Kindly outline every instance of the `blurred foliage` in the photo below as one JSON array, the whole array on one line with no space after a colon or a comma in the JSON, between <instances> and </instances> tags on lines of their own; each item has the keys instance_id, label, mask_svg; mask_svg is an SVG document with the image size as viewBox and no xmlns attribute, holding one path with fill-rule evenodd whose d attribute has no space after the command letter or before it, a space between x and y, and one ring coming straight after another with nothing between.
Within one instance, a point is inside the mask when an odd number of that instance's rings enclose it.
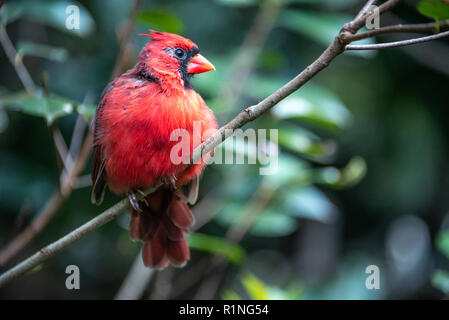
<instances>
[{"instance_id":1,"label":"blurred foliage","mask_svg":"<svg viewBox=\"0 0 449 320\"><path fill-rule=\"evenodd\" d=\"M53 123L53 121L60 117L66 116L75 111L84 117L87 122L91 119L95 112L95 106L76 103L68 99L59 96L55 94L46 94L42 92L38 92L37 94L29 94L25 92L21 92L3 96L1 103L3 106L12 108L14 110L18 110L26 114L44 117L49 125Z\"/></svg>"},{"instance_id":2,"label":"blurred foliage","mask_svg":"<svg viewBox=\"0 0 449 320\"><path fill-rule=\"evenodd\" d=\"M191 249L201 250L222 255L230 261L234 263L239 264L243 262L245 258L245 251L239 246L219 237L215 237L207 235L197 233L193 233L187 237L187 241Z\"/></svg>"},{"instance_id":3,"label":"blurred foliage","mask_svg":"<svg viewBox=\"0 0 449 320\"><path fill-rule=\"evenodd\" d=\"M440 290L446 294L449 294L449 272L441 270L437 270L434 274L432 278L432 283L436 288Z\"/></svg>"},{"instance_id":4,"label":"blurred foliage","mask_svg":"<svg viewBox=\"0 0 449 320\"><path fill-rule=\"evenodd\" d=\"M427 17L434 19L437 25L436 32L439 32L440 28L439 27L439 22L446 19L449 19L449 3L444 0L423 0L419 2L417 9L420 13Z\"/></svg>"},{"instance_id":5,"label":"blurred foliage","mask_svg":"<svg viewBox=\"0 0 449 320\"><path fill-rule=\"evenodd\" d=\"M449 259L449 231L445 231L437 235L436 242L436 246L445 257Z\"/></svg>"},{"instance_id":6,"label":"blurred foliage","mask_svg":"<svg viewBox=\"0 0 449 320\"><path fill-rule=\"evenodd\" d=\"M449 261L438 256L448 256L447 232L436 237L437 252L424 241L422 252L429 252L422 270L412 264L419 250L406 250L407 254L399 255L411 240L434 238L443 225L448 207L446 191L449 185L447 110L447 80L449 69L443 58L449 54L447 39L426 45L375 52L356 52L342 55L314 79L263 116L244 128L278 129L278 169L276 174L265 176L258 174L262 164L228 165L213 164L207 167L201 181L200 202L193 209L198 220L208 217L210 221L188 237L193 257L185 268L175 270L174 277L205 278L204 270L195 269L198 261L217 253L233 263L227 268L217 296L227 299L338 299L439 298L442 294L432 286L447 292ZM133 2L120 0L68 1L7 1L0 11L0 22L6 29L38 87L47 73L46 87L33 94L25 93L12 67L1 49L0 100L0 238L2 246L27 225L58 186L59 180L53 147L47 125L58 126L68 142L78 114L90 121L101 93L109 80L119 48L118 36L126 22ZM179 33L192 39L218 71L199 75L193 81L195 87L215 113L220 124L226 123L244 107L256 103L287 82L316 58L359 8L360 1L308 0L277 0L282 9L249 78L235 104L229 105L221 101L222 90L236 75L230 74L230 67L253 21L260 4L259 0L173 1L145 1L138 13L132 44L126 53L126 67L132 67L140 50L148 39L137 35L152 29ZM124 215L91 234L0 292L2 298L34 297L45 298L112 298L139 251L139 245L130 241L128 235L128 217ZM81 188L72 194L46 229L21 256L25 256L60 237L115 203L120 198L108 192L100 209L89 202L90 188ZM445 19L444 10L433 11L442 1L410 1L393 12L402 23L425 22L424 16L437 20ZM83 289L75 293L63 289L67 264L76 264L81 268ZM372 263L381 266L382 290L366 290L364 269ZM248 159L256 155L257 147L237 137L234 143L223 147L225 152L232 151ZM80 30L70 30L65 27L66 7L73 4L80 9ZM248 217L255 217L241 243L236 243L225 237L229 228L237 228L248 221ZM395 228L397 220L410 214L427 226L412 232L406 227ZM182 298L192 298L201 281L181 294ZM390 238L399 239L394 248L387 242ZM178 296L175 280L171 297ZM148 293L156 287L152 281ZM403 283L419 283L408 287Z\"/></svg>"},{"instance_id":7,"label":"blurred foliage","mask_svg":"<svg viewBox=\"0 0 449 320\"><path fill-rule=\"evenodd\" d=\"M241 284L244 289L245 298L253 300L297 300L303 298L303 291L301 287L296 284L292 284L286 288L281 288L277 287L269 286L262 281L252 273L246 273L240 277ZM244 299L240 295L233 290L229 289L222 292L221 295L222 299L227 300L239 300Z\"/></svg>"},{"instance_id":8,"label":"blurred foliage","mask_svg":"<svg viewBox=\"0 0 449 320\"><path fill-rule=\"evenodd\" d=\"M169 11L159 10L161 11L151 10L146 10L148 11L143 11L139 13L137 20L138 23L142 26L149 29L155 29L166 32L175 33L179 33L183 28L182 21L172 13Z\"/></svg>"}]
</instances>

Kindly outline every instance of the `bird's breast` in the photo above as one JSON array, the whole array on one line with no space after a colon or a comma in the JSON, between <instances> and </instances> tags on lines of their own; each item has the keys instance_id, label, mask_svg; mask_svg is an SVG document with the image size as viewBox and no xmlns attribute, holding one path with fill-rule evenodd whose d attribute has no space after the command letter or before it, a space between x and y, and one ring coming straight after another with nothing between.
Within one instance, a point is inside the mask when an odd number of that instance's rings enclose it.
<instances>
[{"instance_id":1,"label":"bird's breast","mask_svg":"<svg viewBox=\"0 0 449 320\"><path fill-rule=\"evenodd\" d=\"M107 101L108 105L103 110L103 119L106 124L102 142L105 148L107 177L110 188L118 193L123 192L131 186L138 187L145 187L153 184L162 177L171 175L184 165L174 163L171 158L171 150L176 143L187 143L190 153L197 144L201 143L202 130L194 132L195 122L201 124L205 117L202 98L193 90L187 90L181 94L167 94L166 92L141 90L132 90L118 96L112 92L112 99L108 97ZM188 140L181 138L176 134L180 129L188 135Z\"/></svg>"}]
</instances>

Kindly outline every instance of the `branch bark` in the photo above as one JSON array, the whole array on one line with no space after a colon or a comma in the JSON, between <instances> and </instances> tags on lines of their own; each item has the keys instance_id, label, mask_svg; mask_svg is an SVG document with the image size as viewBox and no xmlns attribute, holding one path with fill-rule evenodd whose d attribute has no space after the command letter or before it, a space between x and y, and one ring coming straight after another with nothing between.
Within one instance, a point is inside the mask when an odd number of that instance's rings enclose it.
<instances>
[{"instance_id":1,"label":"branch bark","mask_svg":"<svg viewBox=\"0 0 449 320\"><path fill-rule=\"evenodd\" d=\"M385 43L376 44L358 45L347 45L344 50L375 50L387 48L402 47L422 43L431 41L449 36L449 31L445 31L447 32L442 32L434 35L417 38L398 41Z\"/></svg>"},{"instance_id":2,"label":"branch bark","mask_svg":"<svg viewBox=\"0 0 449 320\"><path fill-rule=\"evenodd\" d=\"M11 41L8 35L4 26L0 26L0 42L10 62L13 66L23 85L28 93L34 93L36 89L35 85L31 77L23 63L22 59L18 56L14 46Z\"/></svg>"},{"instance_id":3,"label":"branch bark","mask_svg":"<svg viewBox=\"0 0 449 320\"><path fill-rule=\"evenodd\" d=\"M377 36L382 35L394 33L422 33L435 32L436 28L436 23L424 23L422 24L407 24L403 25L401 24L390 26L383 27L378 29L371 30L363 33L353 35L353 36L349 37L349 40L356 41ZM440 28L443 29L449 27L449 19L440 22Z\"/></svg>"}]
</instances>

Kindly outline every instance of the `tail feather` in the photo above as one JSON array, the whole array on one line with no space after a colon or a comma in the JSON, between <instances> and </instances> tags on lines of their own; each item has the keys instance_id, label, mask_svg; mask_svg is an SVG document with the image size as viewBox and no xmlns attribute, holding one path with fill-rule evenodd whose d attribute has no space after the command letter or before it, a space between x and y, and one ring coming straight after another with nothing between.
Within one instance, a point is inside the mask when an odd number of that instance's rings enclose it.
<instances>
[{"instance_id":1,"label":"tail feather","mask_svg":"<svg viewBox=\"0 0 449 320\"><path fill-rule=\"evenodd\" d=\"M149 267L164 268L170 263L176 266L183 266L190 258L190 252L184 237L185 234L194 222L194 217L188 206L184 203L181 197L174 191L167 187L161 187L155 192L147 196L144 201L138 203L143 212L138 212L131 209L130 236L133 240L139 240L144 243L142 256L144 264Z\"/></svg>"},{"instance_id":2,"label":"tail feather","mask_svg":"<svg viewBox=\"0 0 449 320\"><path fill-rule=\"evenodd\" d=\"M168 208L167 213L167 214L173 223L179 228L184 229L188 229L194 222L194 217L191 212L188 206L182 201L173 201Z\"/></svg>"}]
</instances>

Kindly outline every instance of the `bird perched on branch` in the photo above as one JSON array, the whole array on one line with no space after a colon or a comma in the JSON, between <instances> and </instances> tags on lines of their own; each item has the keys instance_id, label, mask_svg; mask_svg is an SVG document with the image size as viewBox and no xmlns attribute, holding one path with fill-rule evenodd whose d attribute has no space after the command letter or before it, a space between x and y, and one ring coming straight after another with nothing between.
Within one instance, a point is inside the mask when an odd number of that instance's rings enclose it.
<instances>
[{"instance_id":1,"label":"bird perched on branch","mask_svg":"<svg viewBox=\"0 0 449 320\"><path fill-rule=\"evenodd\" d=\"M213 70L214 66L200 54L197 46L190 40L174 34L153 31L149 34L142 34L152 39L142 50L135 66L108 84L104 91L94 119L94 156L92 172L93 189L92 194L92 202L100 204L103 198L105 186L117 194L127 194L131 204L130 238L143 241L143 262L148 267L165 268L169 263L181 267L190 259L190 253L184 237L193 223L194 218L186 202L192 203L196 200L198 183L198 177L205 165L205 157L201 162L187 166L182 163L176 163L171 159L172 149L178 141L171 141L170 136L174 130L181 129L189 134L188 147L191 155L193 148L209 138L217 128L216 119L199 94L193 89L190 81L193 75ZM161 181L166 182L154 192L139 200L139 194ZM194 130L194 122L201 124L201 129L199 133Z\"/></svg>"}]
</instances>

